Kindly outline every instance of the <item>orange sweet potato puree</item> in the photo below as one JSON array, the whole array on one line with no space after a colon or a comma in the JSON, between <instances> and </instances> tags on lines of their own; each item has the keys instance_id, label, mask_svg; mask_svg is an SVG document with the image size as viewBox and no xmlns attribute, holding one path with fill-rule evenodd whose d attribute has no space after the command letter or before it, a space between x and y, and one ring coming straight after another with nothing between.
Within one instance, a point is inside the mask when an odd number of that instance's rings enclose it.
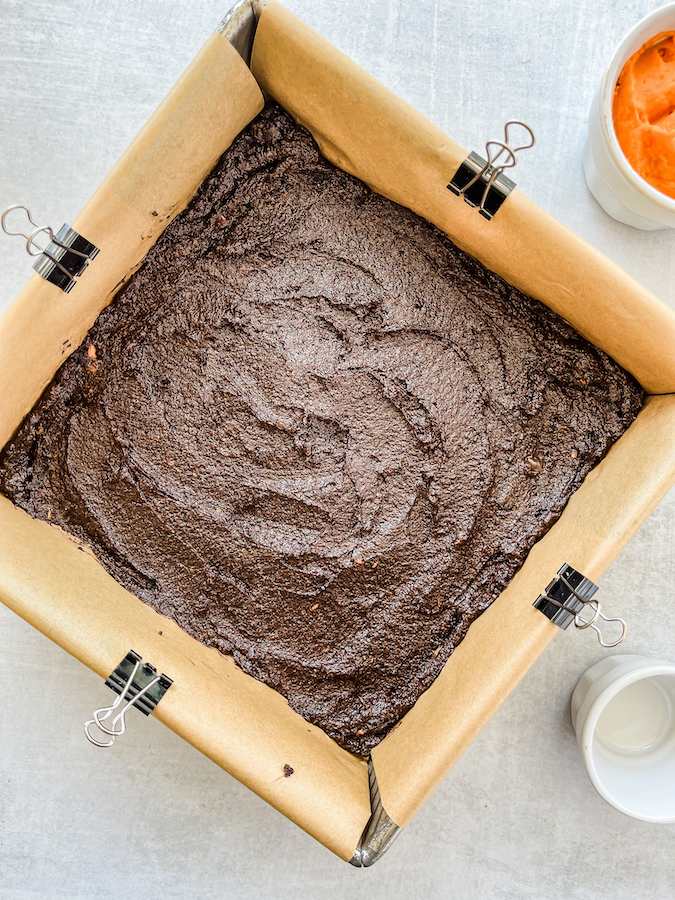
<instances>
[{"instance_id":1,"label":"orange sweet potato puree","mask_svg":"<svg viewBox=\"0 0 675 900\"><path fill-rule=\"evenodd\" d=\"M654 188L675 199L675 32L664 32L646 42L624 65L615 89L613 101L613 118L615 131L621 148L633 169Z\"/></svg>"}]
</instances>

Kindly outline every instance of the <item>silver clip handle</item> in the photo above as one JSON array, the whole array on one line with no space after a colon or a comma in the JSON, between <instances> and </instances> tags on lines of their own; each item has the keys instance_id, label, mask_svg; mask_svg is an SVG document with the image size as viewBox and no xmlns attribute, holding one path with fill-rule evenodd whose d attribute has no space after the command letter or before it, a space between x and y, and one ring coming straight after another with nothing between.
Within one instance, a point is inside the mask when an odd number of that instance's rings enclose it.
<instances>
[{"instance_id":1,"label":"silver clip handle","mask_svg":"<svg viewBox=\"0 0 675 900\"><path fill-rule=\"evenodd\" d=\"M596 632L598 641L603 648L612 648L618 646L625 638L627 631L627 623L621 617L607 617L601 611L600 603L594 599L584 602L584 608L574 615L574 623L577 628L582 630L589 627ZM622 629L621 634L617 639L612 642L608 642L603 639L602 634L596 624L598 617L607 623L616 622L620 623ZM582 614L588 608L592 610L590 619L584 619Z\"/></svg>"},{"instance_id":2,"label":"silver clip handle","mask_svg":"<svg viewBox=\"0 0 675 900\"><path fill-rule=\"evenodd\" d=\"M492 140L487 142L485 146L487 161L485 166L473 181L481 177L492 168L490 176L485 188L479 209L484 209L489 192L496 178L506 169L515 167L517 163L516 154L521 151L533 147L536 141L534 133L527 124L519 120L510 120L505 124L503 141ZM511 146L509 130L515 126L523 127L529 136L529 141L516 147ZM495 165L503 153L507 153L507 161L499 165ZM498 151L494 155L491 148L498 147Z\"/></svg>"},{"instance_id":3,"label":"silver clip handle","mask_svg":"<svg viewBox=\"0 0 675 900\"><path fill-rule=\"evenodd\" d=\"M135 665L130 676L124 687L122 693L118 695L112 705L95 710L93 718L85 723L84 732L88 741L97 747L109 747L113 745L116 738L122 735L126 729L125 715L128 709L161 680L159 675L152 680L127 702L111 722L109 727L103 724L113 713L126 697L141 664L139 660ZM110 741L104 741L99 737L94 736L90 731L91 725L96 725L100 732L110 737Z\"/></svg>"}]
</instances>

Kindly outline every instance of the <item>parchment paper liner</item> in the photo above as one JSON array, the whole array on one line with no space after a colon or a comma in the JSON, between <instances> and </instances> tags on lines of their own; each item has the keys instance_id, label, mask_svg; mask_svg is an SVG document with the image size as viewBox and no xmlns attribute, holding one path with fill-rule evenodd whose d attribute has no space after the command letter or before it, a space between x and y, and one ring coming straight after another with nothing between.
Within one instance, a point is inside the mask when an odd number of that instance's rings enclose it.
<instances>
[{"instance_id":1,"label":"parchment paper liner","mask_svg":"<svg viewBox=\"0 0 675 900\"><path fill-rule=\"evenodd\" d=\"M675 315L635 281L516 191L490 224L444 188L467 153L275 2L262 15L254 45L252 70L261 87L310 128L326 156L395 201L405 204L446 231L453 240L515 285L548 304L633 373L652 394L675 391ZM0 497L0 599L104 678L132 647L176 681L153 714L345 860L351 856L370 813L366 765L292 712L280 695L239 671L230 659L202 645L119 586L86 550L57 528L31 518ZM596 580L675 480L675 397L652 397L634 424L577 491L559 521L535 547L506 591L474 625L439 677L393 733L372 753L385 810L400 825L408 822L558 629L530 605L564 560ZM262 94L245 65L223 36L215 33L72 225L103 251L68 296L35 275L0 322L0 445L10 437L59 367L171 219L183 208L221 153L262 107ZM282 777L285 763L295 768L291 778Z\"/></svg>"}]
</instances>

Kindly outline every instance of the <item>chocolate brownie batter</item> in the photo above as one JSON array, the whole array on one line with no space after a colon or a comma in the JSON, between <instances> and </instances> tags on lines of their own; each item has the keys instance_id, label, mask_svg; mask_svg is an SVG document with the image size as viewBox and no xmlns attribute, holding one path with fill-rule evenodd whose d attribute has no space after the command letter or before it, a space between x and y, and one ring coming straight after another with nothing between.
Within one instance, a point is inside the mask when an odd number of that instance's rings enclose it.
<instances>
[{"instance_id":1,"label":"chocolate brownie batter","mask_svg":"<svg viewBox=\"0 0 675 900\"><path fill-rule=\"evenodd\" d=\"M433 681L474 620L497 597L584 478L636 416L644 393L626 372L545 307L517 291L462 252L426 221L385 199L322 159L309 134L271 104L235 142L184 213L167 229L125 291L100 316L86 339L60 370L1 458L0 487L19 506L88 542L103 565L122 585L204 643L232 655L241 668L284 694L292 708L355 753L365 754L380 741Z\"/></svg>"}]
</instances>

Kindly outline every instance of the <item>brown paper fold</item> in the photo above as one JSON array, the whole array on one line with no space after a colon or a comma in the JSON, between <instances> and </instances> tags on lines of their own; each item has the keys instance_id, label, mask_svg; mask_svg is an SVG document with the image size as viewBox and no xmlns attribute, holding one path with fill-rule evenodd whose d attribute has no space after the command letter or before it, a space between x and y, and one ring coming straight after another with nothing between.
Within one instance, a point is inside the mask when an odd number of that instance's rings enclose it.
<instances>
[{"instance_id":1,"label":"brown paper fold","mask_svg":"<svg viewBox=\"0 0 675 900\"><path fill-rule=\"evenodd\" d=\"M510 282L546 303L633 373L651 393L675 391L675 315L640 285L519 193L514 192L489 224L445 187L466 153L438 130L274 2L263 13L254 44L252 66L260 85L311 130L326 156L382 194L413 209ZM205 647L119 586L88 552L56 527L34 520L0 496L0 600L105 678L132 647L175 680L154 714L341 857L350 859L370 812L367 766L291 711L283 697L241 672L231 659ZM507 590L475 623L434 684L373 755L385 809L397 823L405 825L558 629L530 605L565 560L596 579L675 479L675 397L652 397L631 427L570 501L561 519L535 547ZM187 204L197 186L235 136L262 107L262 95L254 78L222 34L214 35L72 225L102 251L68 296L35 275L0 322L0 447L7 440L66 358L169 222ZM290 779L282 776L286 763L295 770Z\"/></svg>"}]
</instances>

